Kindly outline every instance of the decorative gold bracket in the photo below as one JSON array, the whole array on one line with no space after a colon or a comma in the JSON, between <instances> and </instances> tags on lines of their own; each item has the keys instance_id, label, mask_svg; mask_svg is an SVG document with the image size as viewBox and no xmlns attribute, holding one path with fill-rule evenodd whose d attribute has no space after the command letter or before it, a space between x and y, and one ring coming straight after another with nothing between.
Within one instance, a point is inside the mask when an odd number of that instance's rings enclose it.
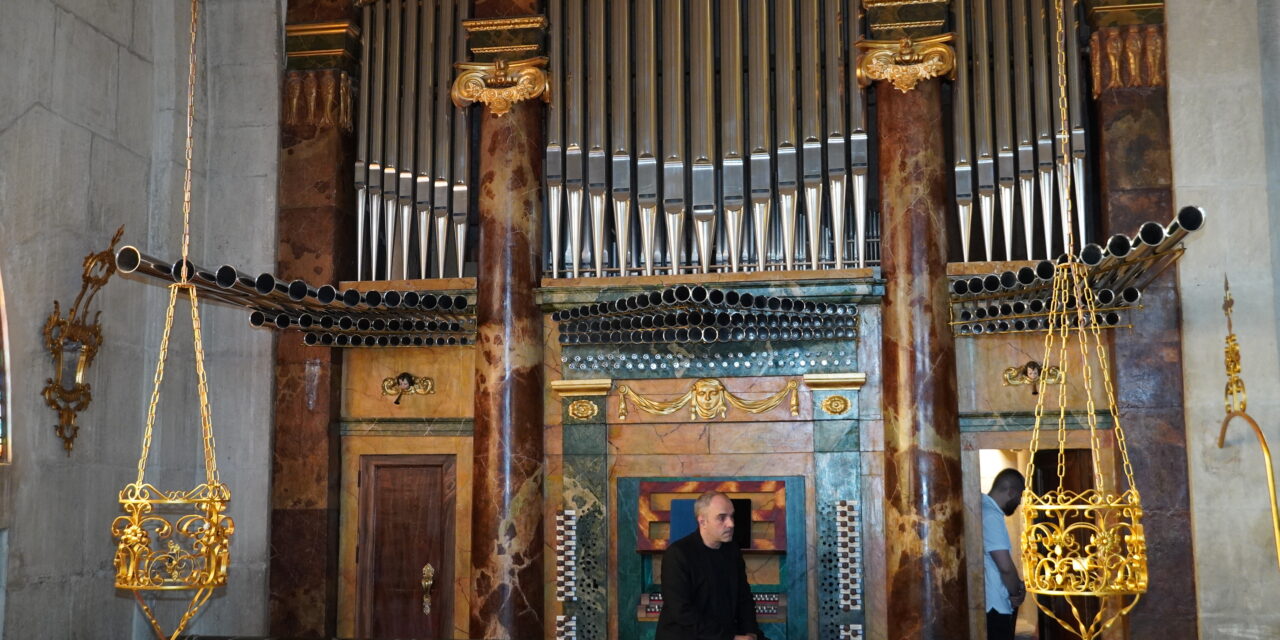
<instances>
[{"instance_id":1,"label":"decorative gold bracket","mask_svg":"<svg viewBox=\"0 0 1280 640\"><path fill-rule=\"evenodd\" d=\"M1225 364L1228 380L1225 390L1225 400L1226 414L1222 423L1218 440L1218 448L1224 448L1227 429L1233 419L1240 418L1246 421L1252 428L1259 442L1263 455L1271 506L1273 535L1275 541L1278 567L1280 564L1280 505L1277 501L1277 495L1272 458L1264 433L1257 422L1246 412L1247 400L1245 385L1240 376L1241 366L1240 348L1232 324L1232 316L1234 301L1230 293L1229 283L1224 275L1224 285L1225 291L1223 309L1227 319L1228 331L1224 353Z\"/></svg>"},{"instance_id":2,"label":"decorative gold bracket","mask_svg":"<svg viewBox=\"0 0 1280 640\"><path fill-rule=\"evenodd\" d=\"M455 80L451 92L454 104L461 109L477 102L485 104L494 115L503 116L518 102L540 97L545 102L551 102L551 92L549 75L543 68L549 61L545 56L509 62L500 60L493 62L455 62L455 68L462 71Z\"/></svg>"},{"instance_id":3,"label":"decorative gold bracket","mask_svg":"<svg viewBox=\"0 0 1280 640\"><path fill-rule=\"evenodd\" d=\"M644 398L624 385L619 386L619 419L626 419L628 414L627 405L628 400L643 411L652 415L668 415L686 406L690 406L690 419L726 418L729 405L752 414L759 414L775 408L789 395L790 399L789 407L792 416L799 416L798 382L792 379L778 392L767 398L754 401L745 400L728 391L720 380L709 378L696 380L688 392L676 400L665 402Z\"/></svg>"},{"instance_id":4,"label":"decorative gold bracket","mask_svg":"<svg viewBox=\"0 0 1280 640\"><path fill-rule=\"evenodd\" d=\"M955 52L947 43L953 40L953 34L948 33L917 40L906 38L896 41L862 40L855 45L866 52L861 58L856 71L859 84L862 88L869 86L873 81L884 80L891 82L896 89L905 93L914 89L920 81L944 76L954 79L955 67Z\"/></svg>"},{"instance_id":5,"label":"decorative gold bracket","mask_svg":"<svg viewBox=\"0 0 1280 640\"><path fill-rule=\"evenodd\" d=\"M92 399L90 386L85 377L103 340L97 312L90 321L88 310L93 299L116 270L114 258L115 248L125 229L122 225L114 235L108 248L103 251L86 256L83 263L82 288L65 318L61 314L59 302L55 300L53 311L47 320L43 332L44 341L54 363L54 377L47 379L42 393L47 405L58 414L59 422L55 428L69 457L78 433L77 414L88 407ZM66 380L69 356L76 358L74 375L71 381Z\"/></svg>"},{"instance_id":6,"label":"decorative gold bracket","mask_svg":"<svg viewBox=\"0 0 1280 640\"><path fill-rule=\"evenodd\" d=\"M435 393L433 378L422 376L415 376L407 372L403 372L396 376L385 378L381 385L383 396L396 396L394 404L399 405L404 395L426 395Z\"/></svg>"},{"instance_id":7,"label":"decorative gold bracket","mask_svg":"<svg viewBox=\"0 0 1280 640\"><path fill-rule=\"evenodd\" d=\"M1043 375L1045 385L1061 385L1065 380L1065 375L1059 366L1051 366L1045 371L1041 363L1033 360L1020 367L1007 367L1002 374L1004 386L1032 385L1032 395L1037 395L1041 376Z\"/></svg>"}]
</instances>

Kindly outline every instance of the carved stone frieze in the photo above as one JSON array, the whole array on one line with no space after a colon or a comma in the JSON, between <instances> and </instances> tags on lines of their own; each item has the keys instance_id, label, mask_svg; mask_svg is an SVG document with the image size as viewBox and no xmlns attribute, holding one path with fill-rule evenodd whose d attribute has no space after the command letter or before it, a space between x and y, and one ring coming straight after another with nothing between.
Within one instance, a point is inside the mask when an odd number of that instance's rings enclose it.
<instances>
[{"instance_id":1,"label":"carved stone frieze","mask_svg":"<svg viewBox=\"0 0 1280 640\"><path fill-rule=\"evenodd\" d=\"M1091 37L1092 94L1095 99L1105 91L1123 88L1148 88L1166 86L1163 27L1159 25L1129 25L1121 27L1107 27L1096 30Z\"/></svg>"},{"instance_id":2,"label":"carved stone frieze","mask_svg":"<svg viewBox=\"0 0 1280 640\"><path fill-rule=\"evenodd\" d=\"M348 72L332 69L291 71L286 74L282 115L282 124L289 127L308 126L320 128L340 127L344 131L352 130L352 82Z\"/></svg>"}]
</instances>

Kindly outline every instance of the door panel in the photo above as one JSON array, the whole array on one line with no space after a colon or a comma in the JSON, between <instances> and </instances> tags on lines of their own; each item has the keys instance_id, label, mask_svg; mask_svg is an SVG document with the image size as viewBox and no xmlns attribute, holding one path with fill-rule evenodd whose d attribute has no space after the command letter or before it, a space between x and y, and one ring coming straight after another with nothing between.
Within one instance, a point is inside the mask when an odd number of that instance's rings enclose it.
<instances>
[{"instance_id":1,"label":"door panel","mask_svg":"<svg viewBox=\"0 0 1280 640\"><path fill-rule=\"evenodd\" d=\"M454 506L456 485L455 458L450 455L366 455L360 457L359 500L360 526L357 556L358 593L357 634L363 638L399 638L428 639L447 638L452 623ZM434 570L434 582L430 590L430 614L424 614L423 567L429 564Z\"/></svg>"}]
</instances>

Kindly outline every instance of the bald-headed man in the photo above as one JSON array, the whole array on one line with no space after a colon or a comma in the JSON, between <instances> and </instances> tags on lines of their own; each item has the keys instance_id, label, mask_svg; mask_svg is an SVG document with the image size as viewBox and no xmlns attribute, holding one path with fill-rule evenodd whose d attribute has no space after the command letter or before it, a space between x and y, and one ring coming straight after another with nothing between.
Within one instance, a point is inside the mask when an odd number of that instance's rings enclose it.
<instances>
[{"instance_id":1,"label":"bald-headed man","mask_svg":"<svg viewBox=\"0 0 1280 640\"><path fill-rule=\"evenodd\" d=\"M745 565L740 548L734 541L734 508L730 499L721 492L707 492L694 502L694 512L698 527L696 531L670 544L662 559L662 584L663 606L658 623L655 640L766 640L757 624L754 602L746 576Z\"/></svg>"},{"instance_id":2,"label":"bald-headed man","mask_svg":"<svg viewBox=\"0 0 1280 640\"><path fill-rule=\"evenodd\" d=\"M1015 513L1020 504L1025 486L1024 476L1015 469L1007 468L998 473L988 494L984 495L982 517L984 575L986 600L987 640L1013 640L1015 633L1016 612L1026 595L1025 585L1019 576L1011 555L1011 545L1005 519Z\"/></svg>"}]
</instances>

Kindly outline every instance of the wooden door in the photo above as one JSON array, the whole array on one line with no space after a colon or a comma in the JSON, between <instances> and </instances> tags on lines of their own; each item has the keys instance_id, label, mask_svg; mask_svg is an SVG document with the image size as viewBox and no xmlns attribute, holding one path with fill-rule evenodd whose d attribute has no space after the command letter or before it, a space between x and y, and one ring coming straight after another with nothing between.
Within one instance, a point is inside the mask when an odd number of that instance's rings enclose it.
<instances>
[{"instance_id":1,"label":"wooden door","mask_svg":"<svg viewBox=\"0 0 1280 640\"><path fill-rule=\"evenodd\" d=\"M359 496L359 530L357 546L357 634L360 638L436 640L451 637L452 627L455 490L456 486L455 457L451 455L365 455L360 457ZM435 571L430 592L430 614L424 613L424 567L429 564Z\"/></svg>"}]
</instances>

